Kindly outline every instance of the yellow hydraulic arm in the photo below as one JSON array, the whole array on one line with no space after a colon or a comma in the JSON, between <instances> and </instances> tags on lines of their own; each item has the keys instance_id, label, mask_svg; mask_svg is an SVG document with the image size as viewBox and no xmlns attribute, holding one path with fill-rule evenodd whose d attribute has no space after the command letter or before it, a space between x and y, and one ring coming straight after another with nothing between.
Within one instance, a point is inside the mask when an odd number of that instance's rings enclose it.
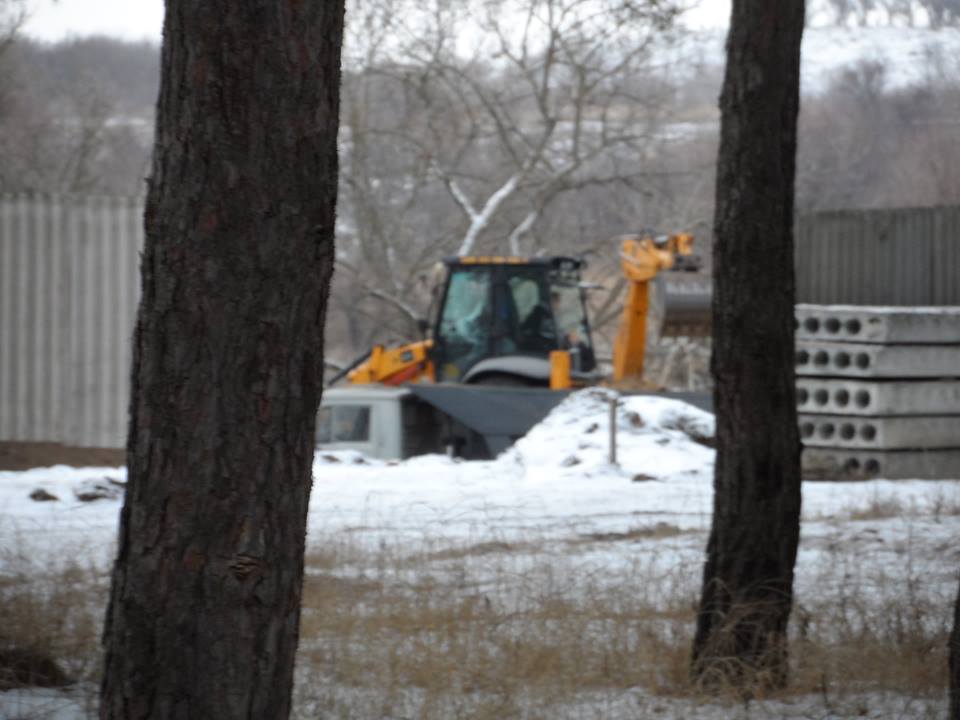
<instances>
[{"instance_id":1,"label":"yellow hydraulic arm","mask_svg":"<svg viewBox=\"0 0 960 720\"><path fill-rule=\"evenodd\" d=\"M614 381L642 377L645 359L647 318L649 307L649 283L660 271L672 268L678 256L688 256L693 254L693 236L689 234L674 234L659 242L650 236L632 236L624 239L620 255L623 274L630 283L620 326L614 345L613 368Z\"/></svg>"},{"instance_id":2,"label":"yellow hydraulic arm","mask_svg":"<svg viewBox=\"0 0 960 720\"><path fill-rule=\"evenodd\" d=\"M432 345L432 340L424 340L388 349L381 345L374 346L367 358L347 375L349 382L357 384L378 383L386 385L399 385L404 383L435 379L433 364L429 359L428 352Z\"/></svg>"}]
</instances>

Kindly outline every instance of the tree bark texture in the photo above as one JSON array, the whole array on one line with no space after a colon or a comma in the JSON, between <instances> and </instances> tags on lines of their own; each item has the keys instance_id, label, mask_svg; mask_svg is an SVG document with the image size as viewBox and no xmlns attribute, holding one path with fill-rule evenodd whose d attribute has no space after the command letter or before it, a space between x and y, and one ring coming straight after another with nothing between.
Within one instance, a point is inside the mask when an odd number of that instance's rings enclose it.
<instances>
[{"instance_id":1,"label":"tree bark texture","mask_svg":"<svg viewBox=\"0 0 960 720\"><path fill-rule=\"evenodd\" d=\"M955 601L953 620L953 625L948 645L949 653L948 659L949 673L949 720L960 720L960 588Z\"/></svg>"},{"instance_id":2,"label":"tree bark texture","mask_svg":"<svg viewBox=\"0 0 960 720\"><path fill-rule=\"evenodd\" d=\"M146 245L142 259L142 298L135 335L130 426L127 453L129 475L104 638L105 665L100 714L101 718L283 718L289 714L298 631L307 506L310 492L315 420L322 384L323 327L333 263L342 0L267 2L167 0L154 158L145 216Z\"/></svg>"},{"instance_id":3,"label":"tree bark texture","mask_svg":"<svg viewBox=\"0 0 960 720\"><path fill-rule=\"evenodd\" d=\"M792 603L793 570L798 546L801 498L800 451L795 402L793 231L796 133L799 98L800 45L804 21L804 0L734 0L727 46L727 63L721 99L721 139L718 161L714 234L713 351L712 364L717 431L714 514L704 571L702 595L693 649L693 676L699 683L744 688L781 686L787 681L787 625Z\"/></svg>"}]
</instances>

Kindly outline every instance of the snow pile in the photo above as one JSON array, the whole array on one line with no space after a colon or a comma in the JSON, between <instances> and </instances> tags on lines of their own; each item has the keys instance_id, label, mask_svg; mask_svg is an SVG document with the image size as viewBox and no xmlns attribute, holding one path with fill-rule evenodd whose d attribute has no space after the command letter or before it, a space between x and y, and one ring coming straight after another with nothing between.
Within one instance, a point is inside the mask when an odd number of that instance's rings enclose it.
<instances>
[{"instance_id":1,"label":"snow pile","mask_svg":"<svg viewBox=\"0 0 960 720\"><path fill-rule=\"evenodd\" d=\"M645 396L621 396L610 390L594 388L572 394L502 456L502 460L520 463L537 475L561 475L592 476L598 473L631 474L635 480L666 480L678 474L705 471L712 465L713 451L709 448L714 432L714 416L685 403L663 397ZM612 401L617 402L615 435L619 468L611 467L608 461L611 441L609 412Z\"/></svg>"},{"instance_id":2,"label":"snow pile","mask_svg":"<svg viewBox=\"0 0 960 720\"><path fill-rule=\"evenodd\" d=\"M655 396L620 397L617 412L618 465L608 463L610 391L597 388L573 393L512 448L495 461L465 462L437 454L392 463L365 457L353 450L317 453L308 522L311 533L360 532L380 539L391 536L471 536L492 531L520 534L531 531L553 535L569 533L571 525L597 532L621 532L636 522L637 513L667 513L681 526L700 528L709 523L713 451L695 439L713 435L713 416L683 403ZM59 466L19 472L0 472L0 544L6 535L12 544L31 548L30 555L46 563L66 546L85 548L85 555L106 563L111 555L126 474L124 468L74 468Z\"/></svg>"},{"instance_id":3,"label":"snow pile","mask_svg":"<svg viewBox=\"0 0 960 720\"><path fill-rule=\"evenodd\" d=\"M531 534L561 538L574 532L617 533L643 523L667 522L684 530L707 530L711 519L714 452L709 445L714 429L713 416L685 403L657 396L619 396L616 417L617 465L608 462L610 390L595 388L573 393L515 445L494 461L466 462L439 455L422 456L398 463L370 459L352 451L318 453L308 519L311 538L345 532L375 541L421 537L452 538L476 537L493 532L502 537ZM124 468L71 468L60 466L20 472L0 472L0 546L23 548L27 555L45 563L64 556L64 547L83 548L84 555L108 563L112 555L125 472ZM884 500L912 513L935 508L960 507L960 485L949 481L876 481L804 483L804 516L809 520L843 517Z\"/></svg>"},{"instance_id":4,"label":"snow pile","mask_svg":"<svg viewBox=\"0 0 960 720\"><path fill-rule=\"evenodd\" d=\"M573 393L523 438L494 461L464 462L437 455L417 457L397 464L371 460L359 464L354 454L326 453L317 458L310 512L310 530L324 532L362 529L380 536L427 534L445 537L471 536L493 531L503 534L534 532L540 535L567 535L573 525L583 531L622 532L636 522L636 514L658 512L674 515L681 526L699 528L709 523L713 450L701 443L713 434L713 416L676 400L649 396L619 397L617 413L618 464L609 464L609 401L615 394L608 390L596 388Z\"/></svg>"}]
</instances>

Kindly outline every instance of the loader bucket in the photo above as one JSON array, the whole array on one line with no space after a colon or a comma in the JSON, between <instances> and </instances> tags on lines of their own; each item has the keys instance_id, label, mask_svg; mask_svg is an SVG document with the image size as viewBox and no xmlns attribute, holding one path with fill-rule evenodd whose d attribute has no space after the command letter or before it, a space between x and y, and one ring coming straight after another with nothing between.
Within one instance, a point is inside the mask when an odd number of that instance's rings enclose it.
<instances>
[{"instance_id":1,"label":"loader bucket","mask_svg":"<svg viewBox=\"0 0 960 720\"><path fill-rule=\"evenodd\" d=\"M659 274L655 280L657 303L661 310L660 337L700 337L709 336L711 332L712 318L711 302L712 298L712 282L710 276L698 273L668 271Z\"/></svg>"}]
</instances>

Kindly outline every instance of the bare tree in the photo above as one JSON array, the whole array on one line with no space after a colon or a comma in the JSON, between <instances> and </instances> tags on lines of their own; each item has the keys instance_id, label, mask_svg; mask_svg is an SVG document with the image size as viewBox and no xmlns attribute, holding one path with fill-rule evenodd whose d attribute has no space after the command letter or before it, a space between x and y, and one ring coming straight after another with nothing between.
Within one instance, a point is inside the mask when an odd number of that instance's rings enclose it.
<instances>
[{"instance_id":1,"label":"bare tree","mask_svg":"<svg viewBox=\"0 0 960 720\"><path fill-rule=\"evenodd\" d=\"M891 86L885 64L865 61L840 73L824 93L806 97L801 118L797 176L797 208L804 212L830 209L900 207L954 204L960 201L960 148L955 140L960 121L960 88L956 81L960 59L932 48L927 53L924 76L909 86Z\"/></svg>"},{"instance_id":2,"label":"bare tree","mask_svg":"<svg viewBox=\"0 0 960 720\"><path fill-rule=\"evenodd\" d=\"M383 317L385 303L403 319L397 330L408 335L428 298L423 282L430 266L444 255L480 252L534 254L547 244L543 230L561 197L595 188L628 187L635 193L647 180L643 159L654 157L664 142L661 126L670 90L661 79L668 61L656 53L667 47L677 10L671 3L567 0L538 0L520 5L504 1L407 3L402 0L358 0L353 7L354 36L348 44L343 109L343 205L344 237L337 260L356 282L381 296L372 308Z\"/></svg>"},{"instance_id":3,"label":"bare tree","mask_svg":"<svg viewBox=\"0 0 960 720\"><path fill-rule=\"evenodd\" d=\"M862 27L871 23L902 24L912 27L923 23L935 29L956 25L960 20L960 0L822 0L818 5L825 8L831 13L833 22L838 25L847 25L853 20Z\"/></svg>"},{"instance_id":4,"label":"bare tree","mask_svg":"<svg viewBox=\"0 0 960 720\"><path fill-rule=\"evenodd\" d=\"M323 325L333 257L334 210L336 197L339 61L343 16L342 3L249 3L167 0L154 162L145 218L146 243L142 264L142 299L135 336L127 487L105 634L101 718L283 718L289 714L298 631L306 518L323 362Z\"/></svg>"},{"instance_id":5,"label":"bare tree","mask_svg":"<svg viewBox=\"0 0 960 720\"><path fill-rule=\"evenodd\" d=\"M0 58L8 50L15 40L20 29L26 18L25 0L0 0Z\"/></svg>"},{"instance_id":6,"label":"bare tree","mask_svg":"<svg viewBox=\"0 0 960 720\"><path fill-rule=\"evenodd\" d=\"M800 443L797 429L793 345L794 301L793 240L796 127L799 104L800 46L804 20L804 0L734 0L727 46L727 64L721 100L721 138L717 172L714 251L713 342L712 368L717 428L714 508L693 651L692 671L696 679L707 686L718 684L743 688L784 686L787 679L787 626L792 604L793 575L800 530Z\"/></svg>"},{"instance_id":7,"label":"bare tree","mask_svg":"<svg viewBox=\"0 0 960 720\"><path fill-rule=\"evenodd\" d=\"M0 0L0 122L10 114L11 95L13 90L12 71L9 65L9 52L18 36L20 28L26 17L23 0Z\"/></svg>"},{"instance_id":8,"label":"bare tree","mask_svg":"<svg viewBox=\"0 0 960 720\"><path fill-rule=\"evenodd\" d=\"M148 169L153 102L145 106L139 96L141 85L152 86L155 94L156 48L147 45L97 38L46 45L21 37L0 58L0 192L28 191L96 194L138 195L144 191L143 179Z\"/></svg>"}]
</instances>

